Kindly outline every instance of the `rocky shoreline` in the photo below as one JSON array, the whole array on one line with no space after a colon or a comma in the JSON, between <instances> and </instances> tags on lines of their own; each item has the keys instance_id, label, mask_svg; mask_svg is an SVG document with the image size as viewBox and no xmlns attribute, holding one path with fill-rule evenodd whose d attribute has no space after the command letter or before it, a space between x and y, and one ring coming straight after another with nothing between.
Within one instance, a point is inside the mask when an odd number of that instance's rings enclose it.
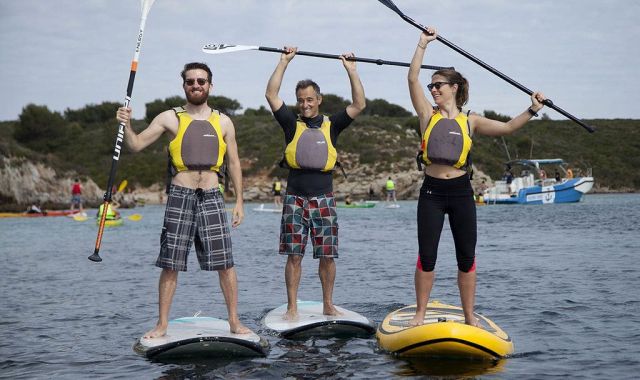
<instances>
[{"instance_id":1,"label":"rocky shoreline","mask_svg":"<svg viewBox=\"0 0 640 380\"><path fill-rule=\"evenodd\" d=\"M0 157L0 211L17 212L23 211L32 204L38 204L44 209L65 209L69 208L71 186L76 176L73 172L60 175L42 163L35 163L19 158ZM416 170L389 172L380 172L373 176L367 174L372 170L357 170L349 173L347 178L336 174L334 182L334 193L339 201L349 194L355 200L368 199L370 186L374 189L374 199L384 199L384 186L388 177L392 178L396 184L398 200L418 200L422 177L421 173ZM146 204L163 204L166 200L164 184L158 184L145 188L140 188L130 184L124 192L115 194L113 198L123 209ZM266 175L256 175L243 177L244 196L245 202L272 202L271 192L272 178ZM84 203L86 208L96 208L102 201L105 191L90 179L81 177ZM487 186L493 186L493 180L476 168L472 185L475 189L484 180ZM591 193L635 193L637 189L630 188L613 190L606 187L601 187L596 184ZM234 197L232 191L224 195L231 201Z\"/></svg>"}]
</instances>

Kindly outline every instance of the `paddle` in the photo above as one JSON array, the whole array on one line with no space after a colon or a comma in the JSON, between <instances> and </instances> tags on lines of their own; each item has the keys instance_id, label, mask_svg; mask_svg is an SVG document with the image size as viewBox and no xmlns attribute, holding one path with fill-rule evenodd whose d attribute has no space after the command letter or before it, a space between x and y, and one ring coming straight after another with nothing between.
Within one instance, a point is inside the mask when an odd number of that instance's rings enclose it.
<instances>
[{"instance_id":1,"label":"paddle","mask_svg":"<svg viewBox=\"0 0 640 380\"><path fill-rule=\"evenodd\" d=\"M223 44L207 44L202 49L203 52L209 54L219 54L251 50L257 50L262 51L283 53L285 50L276 48L256 46L233 45ZM409 63L367 58L354 57L346 59L359 62L372 63L379 65L389 65L409 67ZM301 51L297 51L296 55L310 56L315 57L331 59L340 59L340 55ZM426 65L422 65L421 68L433 70L450 69L455 69L452 67L446 67Z\"/></svg>"},{"instance_id":2,"label":"paddle","mask_svg":"<svg viewBox=\"0 0 640 380\"><path fill-rule=\"evenodd\" d=\"M75 221L86 221L88 218L86 214L80 213L72 216Z\"/></svg>"},{"instance_id":3,"label":"paddle","mask_svg":"<svg viewBox=\"0 0 640 380\"><path fill-rule=\"evenodd\" d=\"M140 214L134 214L127 216L127 219L131 221L140 221L142 219L142 215Z\"/></svg>"},{"instance_id":4,"label":"paddle","mask_svg":"<svg viewBox=\"0 0 640 380\"><path fill-rule=\"evenodd\" d=\"M145 24L148 13L155 0L141 0L141 8L142 12L134 56L132 61L124 103L124 107L128 107L131 99L135 76L136 75L139 56L141 48ZM104 209L106 210L112 199L112 189L117 167L124 138L124 123L120 123L116 137L110 172L104 197ZM95 262L99 262L103 260L99 255L102 237L104 231L106 216L106 212L101 215L94 253L88 259Z\"/></svg>"},{"instance_id":5,"label":"paddle","mask_svg":"<svg viewBox=\"0 0 640 380\"><path fill-rule=\"evenodd\" d=\"M142 219L142 215L140 214L133 214L131 215L126 217L128 220L133 221L139 221ZM86 215L74 215L73 218L76 221L83 222L89 219L88 218Z\"/></svg>"},{"instance_id":6,"label":"paddle","mask_svg":"<svg viewBox=\"0 0 640 380\"><path fill-rule=\"evenodd\" d=\"M447 40L439 34L436 39L489 71L529 95L533 95L533 91L512 79L486 63ZM584 128L591 133L595 132L595 127L588 125L574 116L554 104L550 99L546 99L543 103L547 106L555 110ZM426 27L418 23L414 20L407 16L390 0L378 0L378 1L392 10L410 24L426 33Z\"/></svg>"},{"instance_id":7,"label":"paddle","mask_svg":"<svg viewBox=\"0 0 640 380\"><path fill-rule=\"evenodd\" d=\"M117 190L118 193L124 191L124 190L128 184L128 182L125 178L120 184Z\"/></svg>"}]
</instances>

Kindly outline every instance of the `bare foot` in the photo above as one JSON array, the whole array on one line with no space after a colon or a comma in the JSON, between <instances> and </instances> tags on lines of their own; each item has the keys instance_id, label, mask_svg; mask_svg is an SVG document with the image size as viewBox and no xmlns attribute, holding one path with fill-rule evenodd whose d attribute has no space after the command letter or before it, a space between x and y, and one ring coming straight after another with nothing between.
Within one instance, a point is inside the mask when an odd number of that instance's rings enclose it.
<instances>
[{"instance_id":1,"label":"bare foot","mask_svg":"<svg viewBox=\"0 0 640 380\"><path fill-rule=\"evenodd\" d=\"M414 315L414 317L406 324L409 326L413 327L423 325L424 321L424 317L422 316Z\"/></svg>"},{"instance_id":2,"label":"bare foot","mask_svg":"<svg viewBox=\"0 0 640 380\"><path fill-rule=\"evenodd\" d=\"M245 326L239 321L229 321L230 327L230 332L236 334L247 334L252 332L250 329Z\"/></svg>"},{"instance_id":3,"label":"bare foot","mask_svg":"<svg viewBox=\"0 0 640 380\"><path fill-rule=\"evenodd\" d=\"M287 310L283 315L283 320L294 321L298 319L298 315L297 310Z\"/></svg>"},{"instance_id":4,"label":"bare foot","mask_svg":"<svg viewBox=\"0 0 640 380\"><path fill-rule=\"evenodd\" d=\"M323 310L323 315L338 316L343 314L339 311L337 309L334 305L328 305L330 306L324 305Z\"/></svg>"},{"instance_id":5,"label":"bare foot","mask_svg":"<svg viewBox=\"0 0 640 380\"><path fill-rule=\"evenodd\" d=\"M167 327L167 326L160 325L156 325L156 327L152 330L144 334L143 338L150 339L161 337L166 335Z\"/></svg>"},{"instance_id":6,"label":"bare foot","mask_svg":"<svg viewBox=\"0 0 640 380\"><path fill-rule=\"evenodd\" d=\"M482 327L478 319L474 317L470 320L465 318L465 324L476 327L481 328L483 328Z\"/></svg>"}]
</instances>

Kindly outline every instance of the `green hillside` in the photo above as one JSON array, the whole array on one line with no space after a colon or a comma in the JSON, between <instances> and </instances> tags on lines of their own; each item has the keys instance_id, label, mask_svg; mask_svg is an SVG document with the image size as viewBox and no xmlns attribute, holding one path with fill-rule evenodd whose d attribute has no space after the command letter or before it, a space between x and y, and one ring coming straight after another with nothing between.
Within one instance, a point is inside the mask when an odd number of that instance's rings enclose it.
<instances>
[{"instance_id":1,"label":"green hillside","mask_svg":"<svg viewBox=\"0 0 640 380\"><path fill-rule=\"evenodd\" d=\"M473 164L496 180L504 170L503 162L507 160L506 145L512 158L562 158L575 168L583 169L592 168L597 187L620 191L637 191L640 187L640 120L586 120L597 127L596 133L590 134L571 121L533 120L522 130L503 139L478 136L474 139ZM114 115L118 103L104 103L100 105L90 105L80 110L67 110L64 115L49 111L45 106L27 105L17 121L0 122L0 155L24 157L30 160L47 163L59 172L75 171L81 176L89 177L102 186L107 182L117 125ZM349 171L360 170L381 172L415 170L414 158L419 147L416 118L411 116L381 116L368 114L357 119L352 126L339 137L338 146L340 155L348 157ZM233 115L240 105L232 102L230 108L224 110L231 114L237 131L237 139L245 176L285 174L276 164L281 158L283 146L282 132L270 113L265 110L248 110L242 115ZM167 139L162 139L139 154L123 153L118 168L118 178L127 178L134 187L145 187L165 180L167 157L166 149ZM377 112L383 113L392 108L392 115L407 115L406 111L398 113L398 106L385 103ZM160 112L168 103L158 100L152 104ZM134 128L141 131L146 125L146 121L135 121ZM147 119L153 118L148 106ZM218 102L222 99L229 104L229 99L218 97Z\"/></svg>"}]
</instances>

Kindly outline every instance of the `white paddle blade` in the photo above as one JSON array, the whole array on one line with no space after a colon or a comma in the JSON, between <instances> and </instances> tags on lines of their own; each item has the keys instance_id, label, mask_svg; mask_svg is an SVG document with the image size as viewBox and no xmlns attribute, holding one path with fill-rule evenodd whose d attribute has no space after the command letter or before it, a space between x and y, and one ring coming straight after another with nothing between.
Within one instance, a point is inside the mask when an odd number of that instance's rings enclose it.
<instances>
[{"instance_id":1,"label":"white paddle blade","mask_svg":"<svg viewBox=\"0 0 640 380\"><path fill-rule=\"evenodd\" d=\"M143 19L147 15L155 0L141 0L141 8Z\"/></svg>"},{"instance_id":2,"label":"white paddle blade","mask_svg":"<svg viewBox=\"0 0 640 380\"><path fill-rule=\"evenodd\" d=\"M233 45L226 44L222 43L223 44L208 44L203 47L202 50L204 53L213 54L218 54L234 52L250 50L257 50L260 48L257 46Z\"/></svg>"}]
</instances>

